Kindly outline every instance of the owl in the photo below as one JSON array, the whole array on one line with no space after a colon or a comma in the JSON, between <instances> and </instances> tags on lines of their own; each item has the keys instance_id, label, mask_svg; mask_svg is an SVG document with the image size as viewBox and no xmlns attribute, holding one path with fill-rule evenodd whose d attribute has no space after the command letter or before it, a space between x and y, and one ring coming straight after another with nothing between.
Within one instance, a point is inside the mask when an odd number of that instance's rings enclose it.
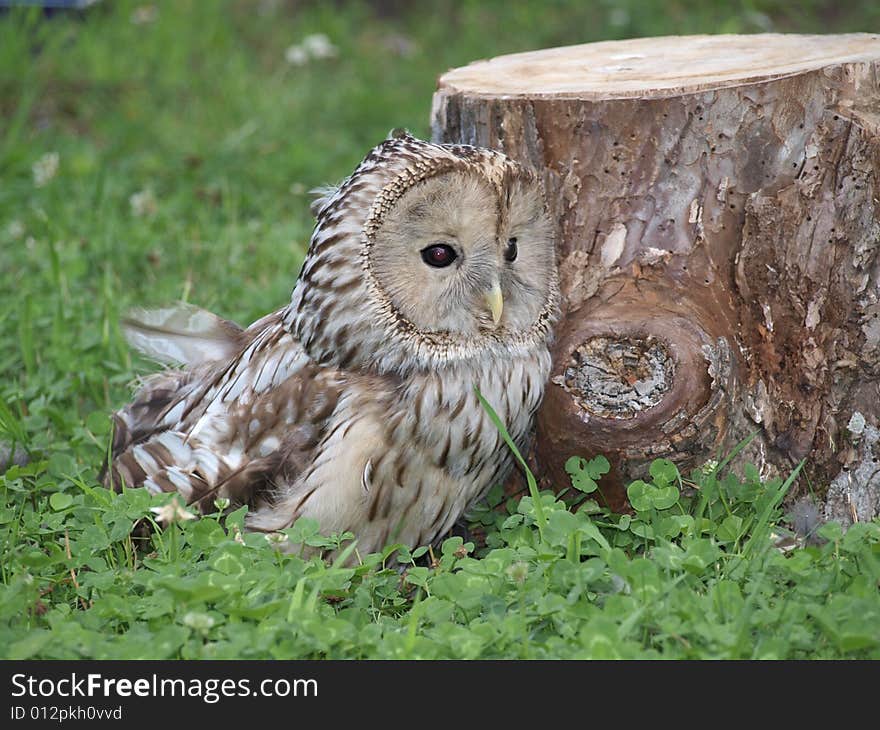
<instances>
[{"instance_id":1,"label":"owl","mask_svg":"<svg viewBox=\"0 0 880 730\"><path fill-rule=\"evenodd\" d=\"M431 544L448 531L468 507L506 477L513 457L478 399L477 389L494 409L517 444L525 442L550 369L549 345L559 298L552 222L537 177L499 152L467 146L429 143L395 132L368 154L340 187L324 190L312 206L318 220L289 304L244 328L188 305L135 313L123 324L130 343L148 357L175 366L145 379L132 402L114 415L114 438L105 483L175 493L203 513L214 510L217 498L249 505L246 528L267 533L288 527L300 516L316 519L325 534L352 531L362 555L396 541L411 546Z\"/></svg>"}]
</instances>

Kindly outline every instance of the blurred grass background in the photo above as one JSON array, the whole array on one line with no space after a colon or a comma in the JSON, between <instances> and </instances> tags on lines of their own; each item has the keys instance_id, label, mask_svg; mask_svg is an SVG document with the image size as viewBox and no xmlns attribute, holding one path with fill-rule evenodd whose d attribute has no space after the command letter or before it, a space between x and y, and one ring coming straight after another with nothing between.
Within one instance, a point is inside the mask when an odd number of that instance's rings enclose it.
<instances>
[{"instance_id":1,"label":"blurred grass background","mask_svg":"<svg viewBox=\"0 0 880 730\"><path fill-rule=\"evenodd\" d=\"M392 128L402 126L426 137L431 97L437 76L448 68L493 55L596 40L667 34L711 33L880 31L880 2L762 0L707 2L692 0L560 0L545 3L485 2L288 2L260 0L138 2L103 0L84 12L45 14L34 8L0 12L0 437L53 456L58 469L96 471L102 454L101 416L127 399L134 366L115 326L119 312L130 305L186 299L245 324L288 300L311 230L307 189L339 180ZM317 33L317 58L305 52L301 42Z\"/></svg>"}]
</instances>

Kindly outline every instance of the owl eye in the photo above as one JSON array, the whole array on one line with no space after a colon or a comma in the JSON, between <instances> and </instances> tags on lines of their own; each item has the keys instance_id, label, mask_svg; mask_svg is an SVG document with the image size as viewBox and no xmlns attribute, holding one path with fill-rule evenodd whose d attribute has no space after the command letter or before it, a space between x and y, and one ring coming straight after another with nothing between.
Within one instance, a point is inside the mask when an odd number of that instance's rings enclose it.
<instances>
[{"instance_id":1,"label":"owl eye","mask_svg":"<svg viewBox=\"0 0 880 730\"><path fill-rule=\"evenodd\" d=\"M515 261L518 255L517 238L512 236L508 241L504 253L504 257L506 261L511 262Z\"/></svg>"},{"instance_id":2,"label":"owl eye","mask_svg":"<svg viewBox=\"0 0 880 730\"><path fill-rule=\"evenodd\" d=\"M421 252L422 260L431 267L442 268L448 266L456 260L457 255L452 247L446 244L435 244L424 248Z\"/></svg>"}]
</instances>

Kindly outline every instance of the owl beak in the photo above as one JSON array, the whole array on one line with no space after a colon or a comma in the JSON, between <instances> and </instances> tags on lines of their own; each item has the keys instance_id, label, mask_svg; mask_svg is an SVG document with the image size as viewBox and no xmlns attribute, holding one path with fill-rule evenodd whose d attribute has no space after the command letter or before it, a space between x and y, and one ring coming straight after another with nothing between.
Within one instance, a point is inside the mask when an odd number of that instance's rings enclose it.
<instances>
[{"instance_id":1,"label":"owl beak","mask_svg":"<svg viewBox=\"0 0 880 730\"><path fill-rule=\"evenodd\" d=\"M485 294L485 300L491 312L494 326L498 327L503 311L503 299L500 287L496 282L488 293Z\"/></svg>"}]
</instances>

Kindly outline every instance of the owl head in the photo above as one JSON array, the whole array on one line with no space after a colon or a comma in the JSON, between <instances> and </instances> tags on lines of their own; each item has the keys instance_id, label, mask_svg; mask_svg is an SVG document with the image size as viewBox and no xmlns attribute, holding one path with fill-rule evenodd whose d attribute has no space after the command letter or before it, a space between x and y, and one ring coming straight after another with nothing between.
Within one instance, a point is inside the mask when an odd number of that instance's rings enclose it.
<instances>
[{"instance_id":1,"label":"owl head","mask_svg":"<svg viewBox=\"0 0 880 730\"><path fill-rule=\"evenodd\" d=\"M287 315L291 329L317 361L345 367L361 367L381 371L432 368L485 356L488 351L532 347L547 340L556 312L558 295L553 226L537 176L501 153L475 147L426 143L404 133L396 134L373 149L340 188L328 191L316 202L317 224Z\"/></svg>"}]
</instances>

